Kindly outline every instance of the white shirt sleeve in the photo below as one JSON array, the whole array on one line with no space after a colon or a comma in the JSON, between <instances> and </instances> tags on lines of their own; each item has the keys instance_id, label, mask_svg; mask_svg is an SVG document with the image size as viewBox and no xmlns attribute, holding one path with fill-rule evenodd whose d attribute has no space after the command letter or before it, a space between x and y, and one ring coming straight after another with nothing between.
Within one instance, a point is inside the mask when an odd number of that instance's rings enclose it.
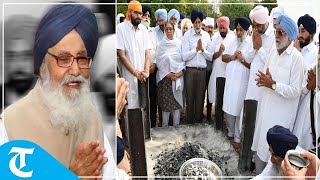
<instances>
[{"instance_id":1,"label":"white shirt sleeve","mask_svg":"<svg viewBox=\"0 0 320 180\"><path fill-rule=\"evenodd\" d=\"M271 179L269 178L272 167L272 163L270 159L269 159L267 164L263 171L262 170L261 174L258 175L251 179L254 180L267 180Z\"/></svg>"},{"instance_id":2,"label":"white shirt sleeve","mask_svg":"<svg viewBox=\"0 0 320 180\"><path fill-rule=\"evenodd\" d=\"M0 145L1 145L9 141L9 139L7 135L6 129L5 129L3 120L0 118Z\"/></svg>"},{"instance_id":3,"label":"white shirt sleeve","mask_svg":"<svg viewBox=\"0 0 320 180\"><path fill-rule=\"evenodd\" d=\"M106 149L106 153L103 155L108 158L108 162L103 166L103 180L115 179L116 175L116 163L115 163L111 147L108 140L106 135L104 131L104 148Z\"/></svg>"}]
</instances>

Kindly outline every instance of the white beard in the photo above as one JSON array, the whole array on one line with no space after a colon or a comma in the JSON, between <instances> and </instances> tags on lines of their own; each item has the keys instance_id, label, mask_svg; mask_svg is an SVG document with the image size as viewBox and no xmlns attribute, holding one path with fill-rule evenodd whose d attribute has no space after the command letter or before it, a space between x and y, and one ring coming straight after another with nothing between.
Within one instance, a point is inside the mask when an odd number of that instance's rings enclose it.
<instances>
[{"instance_id":1,"label":"white beard","mask_svg":"<svg viewBox=\"0 0 320 180\"><path fill-rule=\"evenodd\" d=\"M40 82L41 95L43 100L49 111L49 117L51 122L53 126L58 127L62 127L68 130L78 130L76 129L87 127L87 125L90 120L90 115L93 111L93 104L90 98L89 81L81 76L76 77L71 75L66 75L62 81L62 82L57 85L53 85L53 83L50 78L48 69L46 64L44 64L43 77L43 78ZM78 81L82 82L80 89L70 89L67 93L63 85L64 84L72 81Z\"/></svg>"},{"instance_id":2,"label":"white beard","mask_svg":"<svg viewBox=\"0 0 320 180\"><path fill-rule=\"evenodd\" d=\"M276 42L276 46L277 50L280 50L286 47L288 43L289 39L285 39L285 40L278 42Z\"/></svg>"},{"instance_id":3,"label":"white beard","mask_svg":"<svg viewBox=\"0 0 320 180\"><path fill-rule=\"evenodd\" d=\"M245 32L245 34L240 38L237 37L237 48L240 48L241 45L246 38L247 36L247 32Z\"/></svg>"}]
</instances>

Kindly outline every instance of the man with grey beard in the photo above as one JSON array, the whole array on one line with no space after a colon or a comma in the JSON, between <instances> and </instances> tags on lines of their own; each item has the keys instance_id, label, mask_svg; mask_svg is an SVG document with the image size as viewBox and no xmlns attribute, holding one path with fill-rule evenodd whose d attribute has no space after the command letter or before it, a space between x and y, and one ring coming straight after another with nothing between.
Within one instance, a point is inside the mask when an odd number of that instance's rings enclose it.
<instances>
[{"instance_id":1,"label":"man with grey beard","mask_svg":"<svg viewBox=\"0 0 320 180\"><path fill-rule=\"evenodd\" d=\"M284 159L287 152L287 151L292 150L296 150L299 152L303 152L304 150L300 147L298 145L298 139L295 135L291 133L289 129L283 127L278 125L274 126L268 130L266 138L269 146L269 152L271 156L266 167L264 169L262 173L252 179L255 180L267 180L271 179L282 180L283 178L278 176L282 176L282 173L281 164Z\"/></svg>"},{"instance_id":2,"label":"man with grey beard","mask_svg":"<svg viewBox=\"0 0 320 180\"><path fill-rule=\"evenodd\" d=\"M203 11L193 10L191 13L191 20L193 24L193 28L187 31L182 38L182 58L186 63L185 85L186 95L186 108L187 122L190 123L198 122L198 123L202 122L203 102L205 90L206 82L206 67L207 65L206 60L211 60L212 56L211 52L207 50L208 46L210 42L210 37L208 33L201 29L201 23L203 19Z\"/></svg>"},{"instance_id":3,"label":"man with grey beard","mask_svg":"<svg viewBox=\"0 0 320 180\"><path fill-rule=\"evenodd\" d=\"M31 141L39 145L70 170L78 176L101 176L103 166L108 162L109 167L113 166L111 150L103 148L110 146L107 140L104 136L100 114L96 109L91 100L89 89L89 79L90 75L89 70L93 61L98 42L98 28L96 18L92 11L82 5L73 3L69 4L59 4L50 9L40 22L35 35L34 50L34 72L39 78L34 88L24 97L4 110L3 115L3 122L0 118L0 134L7 138L0 141L0 145L8 141L23 139ZM106 171L105 175L111 176ZM115 171L106 168L107 171Z\"/></svg>"},{"instance_id":4,"label":"man with grey beard","mask_svg":"<svg viewBox=\"0 0 320 180\"><path fill-rule=\"evenodd\" d=\"M270 156L268 149L269 147L266 138L267 130L275 125L280 125L291 130L292 131L300 97L304 75L302 54L294 47L292 42L298 37L298 29L296 24L288 15L280 15L277 20L275 35L276 41L276 49L272 50L269 57L269 61L265 65L263 70L258 71L256 79L257 85L261 90L261 98L257 113L257 117L251 150L256 151L257 155L254 160L263 166L265 166Z\"/></svg>"},{"instance_id":5,"label":"man with grey beard","mask_svg":"<svg viewBox=\"0 0 320 180\"><path fill-rule=\"evenodd\" d=\"M244 17L240 17L235 19L235 24L237 37L237 41L231 46L225 50L224 55L222 55L222 60L227 63L226 70L226 82L224 91L223 104L223 111L225 112L226 122L229 137L234 137L234 146L237 151L240 147L240 135L242 124L241 117L240 119L241 110L244 104L244 99L246 94L249 76L249 72L250 64L246 60L249 56L249 52L252 47L252 41L251 37L246 34L248 30L250 25L250 21Z\"/></svg>"}]
</instances>

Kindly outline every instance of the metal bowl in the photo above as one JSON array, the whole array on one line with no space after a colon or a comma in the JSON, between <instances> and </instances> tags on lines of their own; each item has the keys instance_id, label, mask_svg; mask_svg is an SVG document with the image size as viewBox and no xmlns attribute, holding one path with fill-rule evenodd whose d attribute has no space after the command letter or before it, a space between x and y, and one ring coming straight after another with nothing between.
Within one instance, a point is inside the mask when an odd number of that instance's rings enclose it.
<instances>
[{"instance_id":1,"label":"metal bowl","mask_svg":"<svg viewBox=\"0 0 320 180\"><path fill-rule=\"evenodd\" d=\"M295 150L291 150L287 151L286 155L290 163L295 169L299 170L304 167L307 167L309 164L310 163L308 159L301 156L299 151Z\"/></svg>"},{"instance_id":2,"label":"metal bowl","mask_svg":"<svg viewBox=\"0 0 320 180\"><path fill-rule=\"evenodd\" d=\"M202 158L192 158L183 163L181 167L180 166L179 175L181 180L199 179L210 180L222 180L221 175L222 177L222 172L220 168L213 162L209 160Z\"/></svg>"}]
</instances>

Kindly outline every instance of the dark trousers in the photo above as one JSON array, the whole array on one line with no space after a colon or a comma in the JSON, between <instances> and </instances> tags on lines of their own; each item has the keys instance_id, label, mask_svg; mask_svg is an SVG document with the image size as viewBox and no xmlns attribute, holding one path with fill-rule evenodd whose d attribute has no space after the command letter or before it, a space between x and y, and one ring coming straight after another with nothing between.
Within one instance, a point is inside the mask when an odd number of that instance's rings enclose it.
<instances>
[{"instance_id":1,"label":"dark trousers","mask_svg":"<svg viewBox=\"0 0 320 180\"><path fill-rule=\"evenodd\" d=\"M202 69L198 68L191 68L187 67L185 77L185 82L186 102L186 108L187 122L190 123L198 122L202 122L203 102L204 97L205 93L205 89L206 81L205 83L206 77L206 71L203 67Z\"/></svg>"},{"instance_id":2,"label":"dark trousers","mask_svg":"<svg viewBox=\"0 0 320 180\"><path fill-rule=\"evenodd\" d=\"M207 69L206 74L206 82L207 98L206 102L207 112L207 119L211 119L212 103L209 102L209 98L208 85L212 71L213 70L209 71Z\"/></svg>"},{"instance_id":3,"label":"dark trousers","mask_svg":"<svg viewBox=\"0 0 320 180\"><path fill-rule=\"evenodd\" d=\"M151 128L155 127L156 126L157 114L157 93L156 78L156 74L157 70L154 71L154 72L150 74L149 79L149 91L150 109L150 118Z\"/></svg>"},{"instance_id":4,"label":"dark trousers","mask_svg":"<svg viewBox=\"0 0 320 180\"><path fill-rule=\"evenodd\" d=\"M224 115L224 111L222 110L223 104L224 89L225 85L225 78L223 77L217 77L216 82L216 95L215 110L216 128L218 130L222 130L223 126Z\"/></svg>"}]
</instances>

